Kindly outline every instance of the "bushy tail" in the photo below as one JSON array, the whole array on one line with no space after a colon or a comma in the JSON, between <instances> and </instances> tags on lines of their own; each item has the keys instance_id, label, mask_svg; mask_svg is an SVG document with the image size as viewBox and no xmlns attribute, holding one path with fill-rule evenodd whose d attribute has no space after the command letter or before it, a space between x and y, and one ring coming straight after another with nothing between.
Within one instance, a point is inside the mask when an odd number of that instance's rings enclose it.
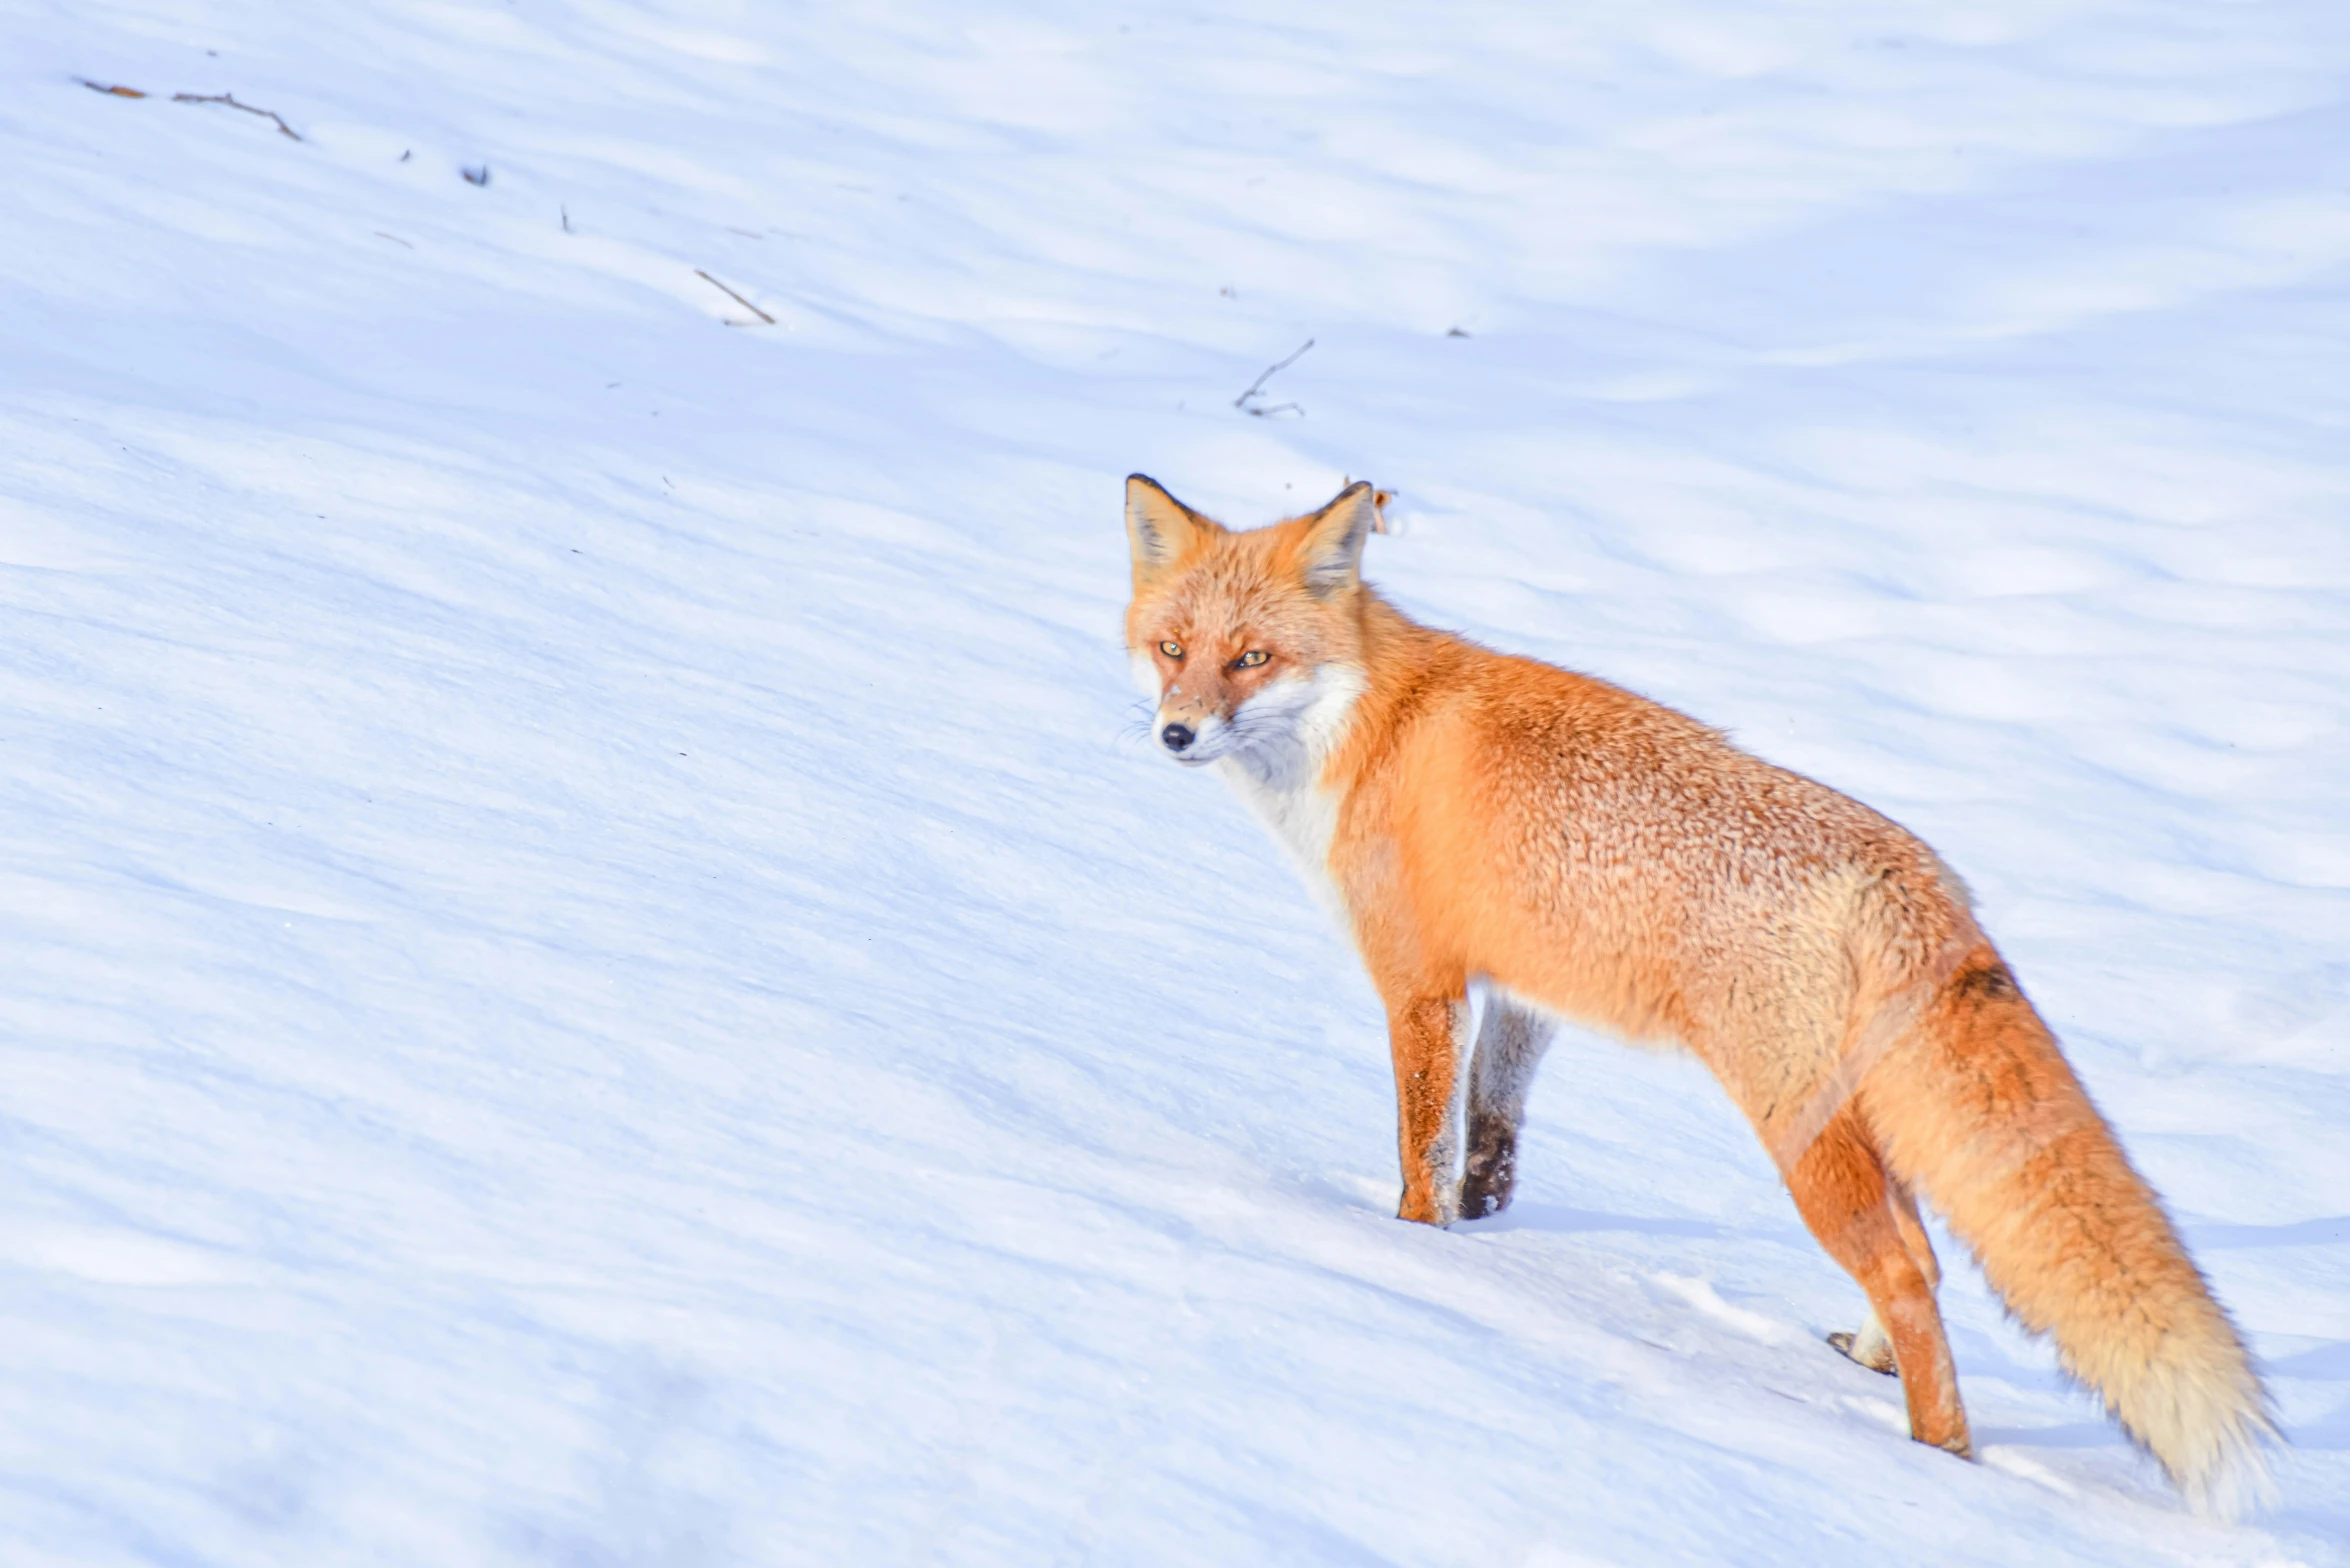
<instances>
[{"instance_id":1,"label":"bushy tail","mask_svg":"<svg viewBox=\"0 0 2350 1568\"><path fill-rule=\"evenodd\" d=\"M1958 966L1905 1040L1871 1073L1863 1091L1868 1115L1892 1170L1922 1190L1977 1259L2011 1313L2030 1330L2052 1335L2067 1373L2098 1392L2125 1430L2155 1457L2194 1507L2230 1515L2269 1496L2266 1443L2277 1436L2267 1395L2237 1332L2189 1257L2154 1194L2133 1167L1996 953L1986 942Z\"/></svg>"}]
</instances>

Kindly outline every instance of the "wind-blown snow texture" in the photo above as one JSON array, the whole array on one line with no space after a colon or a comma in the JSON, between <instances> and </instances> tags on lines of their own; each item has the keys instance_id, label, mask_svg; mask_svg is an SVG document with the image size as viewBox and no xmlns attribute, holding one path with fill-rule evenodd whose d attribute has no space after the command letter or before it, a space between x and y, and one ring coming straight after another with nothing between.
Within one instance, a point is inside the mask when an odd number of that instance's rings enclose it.
<instances>
[{"instance_id":1,"label":"wind-blown snow texture","mask_svg":"<svg viewBox=\"0 0 2350 1568\"><path fill-rule=\"evenodd\" d=\"M0 1197L0 1557L12 1564L1436 1564L2350 1561L2350 52L2339 4L1803 4L1022 6L13 0L0 15L0 636L6 1183ZM1819 1343L1862 1310L1718 1091L1694 1064L1571 1037L1537 1089L1517 1209L1450 1234L1399 1224L1381 1014L1350 953L1235 801L1142 745L1120 645L1120 479L1137 467L1240 524L1372 476L1404 497L1370 574L1417 614L1653 693L1904 820L1950 859L2266 1363L2289 1435L2279 1511L2243 1527L2196 1521L1958 1262L1945 1297L1982 1465L1904 1441L1897 1390ZM1310 336L1264 399L1301 410L1251 419L1233 396Z\"/></svg>"}]
</instances>

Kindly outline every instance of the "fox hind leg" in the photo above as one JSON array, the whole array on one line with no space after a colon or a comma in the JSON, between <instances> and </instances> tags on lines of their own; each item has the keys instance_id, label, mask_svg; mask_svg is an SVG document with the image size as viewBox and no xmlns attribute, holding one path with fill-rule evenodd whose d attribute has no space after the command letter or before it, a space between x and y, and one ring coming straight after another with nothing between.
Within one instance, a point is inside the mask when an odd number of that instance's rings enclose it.
<instances>
[{"instance_id":1,"label":"fox hind leg","mask_svg":"<svg viewBox=\"0 0 2350 1568\"><path fill-rule=\"evenodd\" d=\"M1510 1203L1514 1187L1517 1138L1523 1123L1526 1093L1554 1032L1550 1021L1495 988L1488 992L1470 1070L1467 1147L1460 1202L1460 1216L1471 1219L1498 1213Z\"/></svg>"},{"instance_id":2,"label":"fox hind leg","mask_svg":"<svg viewBox=\"0 0 2350 1568\"><path fill-rule=\"evenodd\" d=\"M1908 1185L1887 1172L1888 1197L1898 1232L1924 1277L1930 1290L1938 1291L1941 1280L1941 1270L1920 1216L1913 1193Z\"/></svg>"},{"instance_id":3,"label":"fox hind leg","mask_svg":"<svg viewBox=\"0 0 2350 1568\"><path fill-rule=\"evenodd\" d=\"M1897 1231L1925 1279L1929 1292L1938 1292L1941 1275L1938 1262L1919 1215L1913 1194L1906 1184L1887 1173L1888 1200ZM1826 1336L1829 1344L1863 1367L1884 1375L1896 1375L1897 1369L1891 1339L1872 1309L1859 1332L1836 1332Z\"/></svg>"},{"instance_id":4,"label":"fox hind leg","mask_svg":"<svg viewBox=\"0 0 2350 1568\"><path fill-rule=\"evenodd\" d=\"M1901 1379L1914 1439L1965 1456L1971 1455L1971 1438L1958 1392L1954 1364L1936 1303L1928 1266L1921 1266L1904 1231L1913 1228L1922 1245L1924 1233L1906 1193L1897 1201L1887 1174L1850 1110L1836 1116L1788 1173L1788 1186L1804 1222L1826 1251L1860 1284L1870 1299L1873 1326L1880 1326ZM1867 1347L1857 1338L1851 1353ZM1896 1213L1907 1215L1906 1228Z\"/></svg>"}]
</instances>

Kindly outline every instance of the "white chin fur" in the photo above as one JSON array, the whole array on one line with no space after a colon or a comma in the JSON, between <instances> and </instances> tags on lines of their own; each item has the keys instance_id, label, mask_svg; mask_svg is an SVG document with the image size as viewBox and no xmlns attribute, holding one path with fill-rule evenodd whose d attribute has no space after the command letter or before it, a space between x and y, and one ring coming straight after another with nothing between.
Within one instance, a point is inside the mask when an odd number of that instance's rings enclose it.
<instances>
[{"instance_id":1,"label":"white chin fur","mask_svg":"<svg viewBox=\"0 0 2350 1568\"><path fill-rule=\"evenodd\" d=\"M1318 779L1321 767L1344 734L1351 707L1366 685L1361 671L1351 665L1325 664L1306 676L1272 681L1230 714L1199 717L1159 710L1152 721L1154 737L1173 721L1193 727L1195 741L1181 753L1168 753L1172 759L1193 766L1229 761L1244 770L1255 787L1286 792L1307 788ZM1135 657L1135 675L1151 695L1164 701L1167 694L1156 689L1157 671L1144 656Z\"/></svg>"},{"instance_id":2,"label":"white chin fur","mask_svg":"<svg viewBox=\"0 0 2350 1568\"><path fill-rule=\"evenodd\" d=\"M1366 685L1362 671L1350 665L1324 664L1305 677L1273 681L1235 710L1228 728L1229 740L1221 750L1247 769L1258 786L1286 792L1309 788L1319 780L1321 768L1344 735L1352 706Z\"/></svg>"},{"instance_id":3,"label":"white chin fur","mask_svg":"<svg viewBox=\"0 0 2350 1568\"><path fill-rule=\"evenodd\" d=\"M1323 766L1345 736L1352 706L1366 684L1362 672L1353 666L1324 665L1306 679L1277 682L1263 690L1236 714L1234 729L1242 732L1246 747L1234 747L1222 771L1246 803L1296 861L1308 885L1343 930L1351 923L1345 900L1329 873L1328 856L1337 821L1337 796L1319 786Z\"/></svg>"}]
</instances>

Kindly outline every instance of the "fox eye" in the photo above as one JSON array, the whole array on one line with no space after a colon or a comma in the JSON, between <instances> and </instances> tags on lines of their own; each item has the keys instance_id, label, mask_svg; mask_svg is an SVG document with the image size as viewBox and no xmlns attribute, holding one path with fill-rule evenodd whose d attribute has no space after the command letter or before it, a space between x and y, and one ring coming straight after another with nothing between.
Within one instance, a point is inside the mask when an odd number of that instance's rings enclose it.
<instances>
[{"instance_id":1,"label":"fox eye","mask_svg":"<svg viewBox=\"0 0 2350 1568\"><path fill-rule=\"evenodd\" d=\"M1167 657L1173 660L1180 660L1184 655L1184 651L1180 644L1170 640L1162 642L1159 646L1159 651Z\"/></svg>"},{"instance_id":2,"label":"fox eye","mask_svg":"<svg viewBox=\"0 0 2350 1568\"><path fill-rule=\"evenodd\" d=\"M1235 662L1235 668L1249 668L1259 666L1267 662L1270 657L1264 650L1250 650L1243 653Z\"/></svg>"}]
</instances>

